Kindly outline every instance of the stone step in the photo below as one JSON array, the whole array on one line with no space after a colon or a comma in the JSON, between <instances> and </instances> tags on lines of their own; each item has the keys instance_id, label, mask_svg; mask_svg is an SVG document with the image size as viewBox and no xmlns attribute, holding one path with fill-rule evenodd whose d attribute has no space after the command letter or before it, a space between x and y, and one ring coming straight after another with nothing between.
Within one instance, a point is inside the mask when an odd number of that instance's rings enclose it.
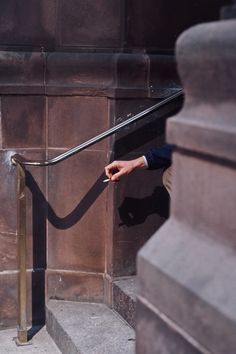
<instances>
[{"instance_id":1,"label":"stone step","mask_svg":"<svg viewBox=\"0 0 236 354\"><path fill-rule=\"evenodd\" d=\"M59 354L61 353L52 339L47 332L45 326L40 328L40 326L31 328L28 332L31 338L29 345L21 346L17 346L14 339L17 334L17 328L12 329L0 330L0 354L37 354L41 353L46 354Z\"/></svg>"},{"instance_id":2,"label":"stone step","mask_svg":"<svg viewBox=\"0 0 236 354\"><path fill-rule=\"evenodd\" d=\"M73 302L53 300L50 300L47 305L47 330L63 354L131 354L135 353L135 335L134 331L120 316L103 304Z\"/></svg>"},{"instance_id":3,"label":"stone step","mask_svg":"<svg viewBox=\"0 0 236 354\"><path fill-rule=\"evenodd\" d=\"M135 326L135 322L136 300L136 296L138 289L138 282L136 276L132 276L130 277L121 278L118 280L114 281L113 286L113 309L119 313L134 329Z\"/></svg>"}]
</instances>

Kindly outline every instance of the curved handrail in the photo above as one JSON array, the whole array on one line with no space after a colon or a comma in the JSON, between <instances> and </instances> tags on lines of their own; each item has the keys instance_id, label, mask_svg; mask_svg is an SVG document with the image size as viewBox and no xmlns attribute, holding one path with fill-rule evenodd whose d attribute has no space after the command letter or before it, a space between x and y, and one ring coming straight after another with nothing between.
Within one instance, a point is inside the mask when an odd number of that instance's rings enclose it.
<instances>
[{"instance_id":1,"label":"curved handrail","mask_svg":"<svg viewBox=\"0 0 236 354\"><path fill-rule=\"evenodd\" d=\"M26 183L26 176L25 165L34 166L47 166L55 164L66 159L105 138L116 132L122 128L136 121L157 109L174 100L183 95L183 90L179 90L178 92L158 103L139 113L125 121L83 143L73 148L58 156L48 160L42 161L33 161L25 159L24 157L18 154L13 155L11 158L12 163L16 165L17 173L17 225L18 247L18 265L19 269L18 276L18 319L17 336L16 341L18 345L26 345L28 340L27 329L27 278L26 249L27 251L26 242L26 195L25 191Z\"/></svg>"},{"instance_id":2,"label":"curved handrail","mask_svg":"<svg viewBox=\"0 0 236 354\"><path fill-rule=\"evenodd\" d=\"M183 96L183 91L181 88L178 92L172 95L160 102L139 113L134 116L115 126L98 135L83 143L75 147L70 149L63 153L51 159L47 160L43 160L35 161L26 159L22 156L18 154L12 155L11 160L14 165L18 164L22 165L37 166L46 166L53 165L70 157L79 152L96 143L113 134L128 125L137 121L148 114L170 102L171 102L180 97Z\"/></svg>"}]
</instances>

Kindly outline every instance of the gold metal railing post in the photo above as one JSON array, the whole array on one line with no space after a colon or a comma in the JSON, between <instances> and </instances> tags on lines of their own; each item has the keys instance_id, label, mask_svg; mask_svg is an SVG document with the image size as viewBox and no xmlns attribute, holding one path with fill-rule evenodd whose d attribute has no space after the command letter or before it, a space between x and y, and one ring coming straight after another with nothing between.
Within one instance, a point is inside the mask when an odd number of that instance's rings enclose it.
<instances>
[{"instance_id":1,"label":"gold metal railing post","mask_svg":"<svg viewBox=\"0 0 236 354\"><path fill-rule=\"evenodd\" d=\"M25 171L24 167L17 163L17 231L18 253L18 322L16 343L19 345L24 345L28 344L27 331L27 318L26 314L27 298L27 285L26 262L26 201L25 188L26 178Z\"/></svg>"}]
</instances>

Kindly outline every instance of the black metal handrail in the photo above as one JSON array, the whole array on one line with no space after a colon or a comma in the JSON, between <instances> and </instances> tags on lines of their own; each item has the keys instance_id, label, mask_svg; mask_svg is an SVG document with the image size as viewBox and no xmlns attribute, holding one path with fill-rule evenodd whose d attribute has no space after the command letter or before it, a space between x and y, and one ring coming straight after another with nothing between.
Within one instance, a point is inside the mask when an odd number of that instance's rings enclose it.
<instances>
[{"instance_id":1,"label":"black metal handrail","mask_svg":"<svg viewBox=\"0 0 236 354\"><path fill-rule=\"evenodd\" d=\"M18 250L18 267L19 271L18 276L18 325L16 341L18 345L28 345L26 308L27 306L27 284L26 261L26 195L25 191L26 183L26 175L25 166L48 166L53 165L68 158L94 144L113 134L123 128L137 121L152 112L175 100L183 95L183 90L181 90L160 102L141 112L119 124L111 128L89 140L73 148L58 156L48 160L42 161L34 161L25 159L22 155L16 154L11 157L11 162L16 166L17 172L17 228Z\"/></svg>"},{"instance_id":2,"label":"black metal handrail","mask_svg":"<svg viewBox=\"0 0 236 354\"><path fill-rule=\"evenodd\" d=\"M15 164L19 163L20 164L26 166L26 165L31 166L48 166L53 165L70 157L77 153L102 140L107 137L108 137L117 132L121 129L131 124L136 122L148 114L152 112L173 101L183 95L183 90L181 89L176 93L156 104L141 112L119 124L92 138L89 140L51 159L43 161L44 160L37 161L27 160L22 156L18 154L13 155L11 158L12 163Z\"/></svg>"}]
</instances>

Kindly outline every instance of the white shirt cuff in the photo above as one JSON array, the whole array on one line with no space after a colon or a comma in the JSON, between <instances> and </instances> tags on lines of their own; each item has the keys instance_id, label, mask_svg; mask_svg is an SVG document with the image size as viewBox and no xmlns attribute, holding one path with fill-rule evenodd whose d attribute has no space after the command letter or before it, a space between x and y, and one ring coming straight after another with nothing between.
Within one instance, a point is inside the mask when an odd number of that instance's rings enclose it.
<instances>
[{"instance_id":1,"label":"white shirt cuff","mask_svg":"<svg viewBox=\"0 0 236 354\"><path fill-rule=\"evenodd\" d=\"M149 167L148 164L146 157L144 155L141 157L143 157L145 165L144 168L148 168Z\"/></svg>"}]
</instances>

